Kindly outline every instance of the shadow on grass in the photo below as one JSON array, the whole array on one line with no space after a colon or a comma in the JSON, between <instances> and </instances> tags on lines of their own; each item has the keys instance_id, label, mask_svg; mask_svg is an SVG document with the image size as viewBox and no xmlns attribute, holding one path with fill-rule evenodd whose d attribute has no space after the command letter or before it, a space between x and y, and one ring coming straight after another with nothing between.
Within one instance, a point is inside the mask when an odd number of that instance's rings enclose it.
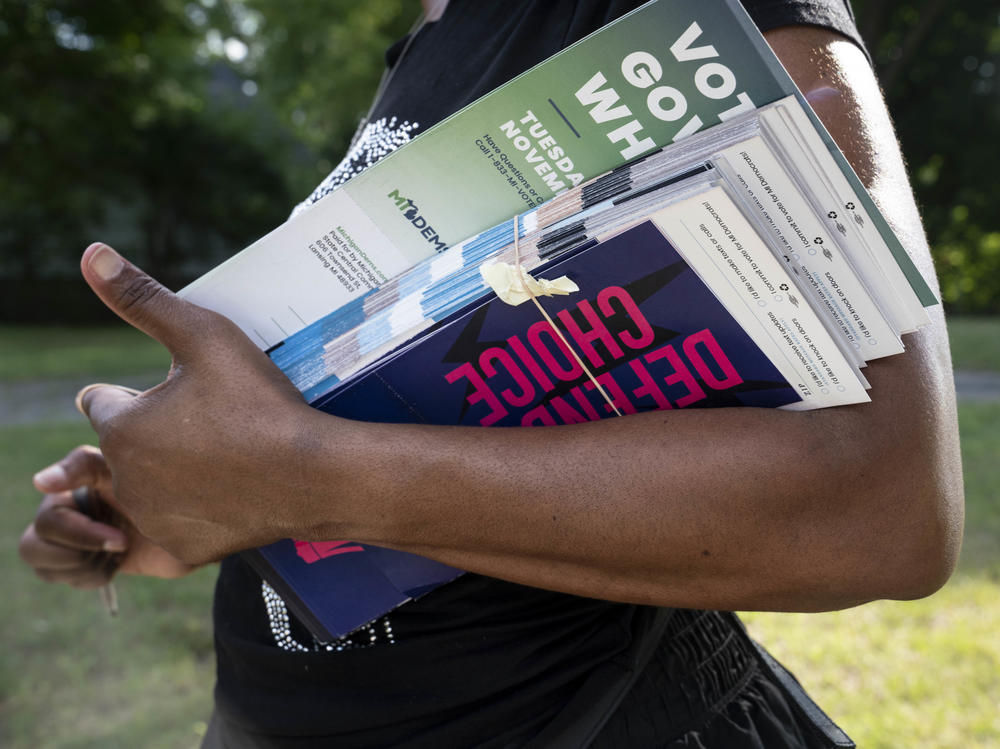
<instances>
[{"instance_id":1,"label":"shadow on grass","mask_svg":"<svg viewBox=\"0 0 1000 749\"><path fill-rule=\"evenodd\" d=\"M38 498L29 481L34 471L92 437L84 423L0 427L0 511L5 519L0 551L6 605L0 607L0 745L14 747L196 747L211 709L211 689L214 680L210 612L214 567L177 582L124 578L119 582L122 616L110 621L92 594L40 583L18 559L16 548L20 533L33 516ZM941 593L924 601L902 603L882 602L847 611L821 615L749 615L750 628L796 671L864 746L929 745L940 747L985 746L1000 735L994 722L1000 660L995 634L1000 618L1000 403L965 404L960 408L968 505L966 541L958 575ZM965 700L964 712L954 712L955 699ZM891 743L900 735L910 737L902 744Z\"/></svg>"}]
</instances>

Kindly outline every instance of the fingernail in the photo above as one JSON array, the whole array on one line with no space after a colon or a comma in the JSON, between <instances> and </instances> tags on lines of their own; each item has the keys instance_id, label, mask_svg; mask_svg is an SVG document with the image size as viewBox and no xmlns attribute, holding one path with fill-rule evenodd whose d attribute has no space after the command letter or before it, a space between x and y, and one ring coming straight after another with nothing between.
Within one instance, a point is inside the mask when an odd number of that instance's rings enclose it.
<instances>
[{"instance_id":1,"label":"fingernail","mask_svg":"<svg viewBox=\"0 0 1000 749\"><path fill-rule=\"evenodd\" d=\"M112 552L117 553L126 551L127 547L123 541L107 540L103 543L103 550L107 552Z\"/></svg>"},{"instance_id":2,"label":"fingernail","mask_svg":"<svg viewBox=\"0 0 1000 749\"><path fill-rule=\"evenodd\" d=\"M113 280L120 272L124 264L123 259L114 251L105 245L99 245L97 249L91 256L89 260L89 265L96 275L103 280L108 281Z\"/></svg>"},{"instance_id":3,"label":"fingernail","mask_svg":"<svg viewBox=\"0 0 1000 749\"><path fill-rule=\"evenodd\" d=\"M34 475L34 484L40 488L47 488L58 489L64 487L66 482L66 473L63 467L58 464L54 464L40 471Z\"/></svg>"}]
</instances>

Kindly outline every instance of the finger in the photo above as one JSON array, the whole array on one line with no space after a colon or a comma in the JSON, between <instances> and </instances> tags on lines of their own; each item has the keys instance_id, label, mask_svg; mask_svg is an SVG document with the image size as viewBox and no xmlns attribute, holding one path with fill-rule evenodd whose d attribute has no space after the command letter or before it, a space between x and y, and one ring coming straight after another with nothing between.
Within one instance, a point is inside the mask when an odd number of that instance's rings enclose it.
<instances>
[{"instance_id":1,"label":"finger","mask_svg":"<svg viewBox=\"0 0 1000 749\"><path fill-rule=\"evenodd\" d=\"M120 552L127 549L128 541L126 534L121 530L113 526L97 522L76 510L69 494L46 495L34 522L35 531L39 537L49 543L84 551L99 551Z\"/></svg>"},{"instance_id":2,"label":"finger","mask_svg":"<svg viewBox=\"0 0 1000 749\"><path fill-rule=\"evenodd\" d=\"M24 562L36 569L56 571L68 571L92 567L95 555L93 551L82 551L50 543L38 536L34 523L23 534L18 548L19 554Z\"/></svg>"},{"instance_id":3,"label":"finger","mask_svg":"<svg viewBox=\"0 0 1000 749\"><path fill-rule=\"evenodd\" d=\"M104 487L108 485L110 480L110 472L99 449L88 445L75 448L59 461L36 473L33 480L34 486L41 492L51 494L74 489L81 486Z\"/></svg>"},{"instance_id":4,"label":"finger","mask_svg":"<svg viewBox=\"0 0 1000 749\"><path fill-rule=\"evenodd\" d=\"M160 342L174 353L182 352L188 343L196 341L198 331L204 312L202 308L182 300L143 271L125 260L106 244L94 243L87 248L81 260L81 268L86 281L106 305L128 323Z\"/></svg>"},{"instance_id":5,"label":"finger","mask_svg":"<svg viewBox=\"0 0 1000 749\"><path fill-rule=\"evenodd\" d=\"M94 384L86 387L80 391L77 401L82 412L90 421L98 436L104 438L104 426L117 415L127 408L136 397L132 391L114 385Z\"/></svg>"}]
</instances>

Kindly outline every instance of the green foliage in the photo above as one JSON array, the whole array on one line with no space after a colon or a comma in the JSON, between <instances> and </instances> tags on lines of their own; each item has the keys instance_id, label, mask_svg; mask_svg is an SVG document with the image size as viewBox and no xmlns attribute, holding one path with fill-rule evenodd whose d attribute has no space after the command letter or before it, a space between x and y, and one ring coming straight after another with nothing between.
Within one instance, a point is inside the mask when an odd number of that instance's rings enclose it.
<instances>
[{"instance_id":1,"label":"green foliage","mask_svg":"<svg viewBox=\"0 0 1000 749\"><path fill-rule=\"evenodd\" d=\"M260 85L261 94L285 122L291 123L295 134L320 158L293 176L303 194L329 172L346 151L359 120L368 109L384 66L384 51L408 30L419 10L419 4L413 0L370 0L360 3L349 0L289 4L280 0L247 0L230 4L236 17L256 19L249 24L256 32L245 37L250 49L248 68Z\"/></svg>"},{"instance_id":2,"label":"green foliage","mask_svg":"<svg viewBox=\"0 0 1000 749\"><path fill-rule=\"evenodd\" d=\"M285 220L290 209L341 159L360 116L368 109L388 45L404 33L419 9L416 0L333 0L293 3L276 0L151 0L138 4L115 0L0 0L0 213L0 313L7 319L71 319L92 314L82 292L57 285L78 277L75 261L93 238L107 241L174 286L191 279ZM944 300L955 312L1000 313L1000 226L993 205L1000 155L992 141L1000 123L1000 37L997 9L979 0L856 0L859 24L870 45L903 143L942 281Z\"/></svg>"},{"instance_id":3,"label":"green foliage","mask_svg":"<svg viewBox=\"0 0 1000 749\"><path fill-rule=\"evenodd\" d=\"M76 260L88 242L98 237L110 242L155 273L178 279L220 260L284 219L290 200L280 165L293 142L257 111L240 90L240 77L233 67L203 50L205 35L184 3L172 0L136 4L117 0L95 4L78 0L6 0L0 4L0 182L0 277L24 280L76 276Z\"/></svg>"},{"instance_id":4,"label":"green foliage","mask_svg":"<svg viewBox=\"0 0 1000 749\"><path fill-rule=\"evenodd\" d=\"M966 495L966 527L960 564L960 569L978 571L987 576L996 585L1000 586L1000 496L1000 463L997 459L1000 454L1000 403L960 404L959 413L962 447L963 471Z\"/></svg>"},{"instance_id":5,"label":"green foliage","mask_svg":"<svg viewBox=\"0 0 1000 749\"><path fill-rule=\"evenodd\" d=\"M951 220L942 229L934 246L934 260L941 284L943 300L953 310L961 312L984 313L1000 313L1000 230L989 230L971 218L968 206L956 205L951 212ZM994 222L993 214L984 207L979 214L986 216L988 221Z\"/></svg>"},{"instance_id":6,"label":"green foliage","mask_svg":"<svg viewBox=\"0 0 1000 749\"><path fill-rule=\"evenodd\" d=\"M0 310L7 319L92 319L100 311L78 287L67 288L61 279L78 279L77 260L85 245L97 238L110 243L159 278L175 286L190 280L284 221L292 205L311 190L343 153L383 68L383 50L404 31L419 7L405 0L287 4L271 0L150 0L137 5L119 0L93 4L84 0L1 0L0 5L0 187Z\"/></svg>"},{"instance_id":7,"label":"green foliage","mask_svg":"<svg viewBox=\"0 0 1000 749\"><path fill-rule=\"evenodd\" d=\"M1000 313L1000 226L995 205L997 177L1000 172L1000 152L995 142L1000 123L1000 9L993 3L970 0L951 2L944 0L855 0L859 26L869 46L902 142L940 276L944 300L953 311L968 313Z\"/></svg>"}]
</instances>

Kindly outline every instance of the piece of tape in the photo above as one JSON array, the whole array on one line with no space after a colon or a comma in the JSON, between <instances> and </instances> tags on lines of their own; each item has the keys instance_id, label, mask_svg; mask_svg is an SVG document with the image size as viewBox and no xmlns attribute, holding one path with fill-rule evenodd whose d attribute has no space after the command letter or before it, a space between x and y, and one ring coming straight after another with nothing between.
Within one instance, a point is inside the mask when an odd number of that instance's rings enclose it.
<instances>
[{"instance_id":1,"label":"piece of tape","mask_svg":"<svg viewBox=\"0 0 1000 749\"><path fill-rule=\"evenodd\" d=\"M502 301L515 307L530 300L534 296L545 296L566 295L579 291L578 285L566 276L553 279L534 278L521 268L520 273L516 266L506 263L484 264L479 269L484 280Z\"/></svg>"}]
</instances>

